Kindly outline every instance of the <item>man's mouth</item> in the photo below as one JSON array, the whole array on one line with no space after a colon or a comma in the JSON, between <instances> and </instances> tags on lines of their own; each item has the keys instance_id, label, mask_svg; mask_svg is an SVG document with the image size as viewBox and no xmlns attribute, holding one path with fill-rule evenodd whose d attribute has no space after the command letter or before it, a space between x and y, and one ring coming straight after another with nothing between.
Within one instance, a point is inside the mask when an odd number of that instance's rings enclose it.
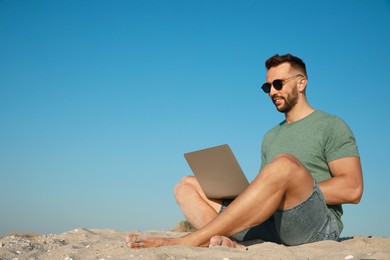
<instances>
[{"instance_id":1,"label":"man's mouth","mask_svg":"<svg viewBox=\"0 0 390 260\"><path fill-rule=\"evenodd\" d=\"M281 104L282 103L284 99L281 97L276 97L272 99L274 104L277 105Z\"/></svg>"}]
</instances>

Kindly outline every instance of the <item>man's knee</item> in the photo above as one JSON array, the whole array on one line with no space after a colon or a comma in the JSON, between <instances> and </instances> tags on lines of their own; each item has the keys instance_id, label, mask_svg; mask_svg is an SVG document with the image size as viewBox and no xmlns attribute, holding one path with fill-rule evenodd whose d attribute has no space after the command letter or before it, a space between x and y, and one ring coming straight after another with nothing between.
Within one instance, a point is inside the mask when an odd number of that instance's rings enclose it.
<instances>
[{"instance_id":1,"label":"man's knee","mask_svg":"<svg viewBox=\"0 0 390 260\"><path fill-rule=\"evenodd\" d=\"M177 201L181 200L179 199L181 198L191 190L195 187L196 178L193 176L185 176L175 185L174 190L174 195Z\"/></svg>"},{"instance_id":2,"label":"man's knee","mask_svg":"<svg viewBox=\"0 0 390 260\"><path fill-rule=\"evenodd\" d=\"M277 173L279 175L283 175L280 177L287 178L292 176L299 177L297 176L302 175L304 176L309 174L310 175L306 168L304 166L300 161L299 159L290 154L281 154L277 156L271 161L270 165L273 169L273 174Z\"/></svg>"},{"instance_id":3,"label":"man's knee","mask_svg":"<svg viewBox=\"0 0 390 260\"><path fill-rule=\"evenodd\" d=\"M299 167L302 166L301 162L294 156L290 154L282 154L278 155L271 161L274 162L276 161L279 164L281 164L285 166L295 167Z\"/></svg>"}]
</instances>

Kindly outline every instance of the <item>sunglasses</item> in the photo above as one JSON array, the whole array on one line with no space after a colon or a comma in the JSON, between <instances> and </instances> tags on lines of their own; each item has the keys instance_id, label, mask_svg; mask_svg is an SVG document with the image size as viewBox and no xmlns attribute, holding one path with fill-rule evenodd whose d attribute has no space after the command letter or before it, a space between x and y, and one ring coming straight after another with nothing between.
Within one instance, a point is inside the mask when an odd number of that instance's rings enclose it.
<instances>
[{"instance_id":1,"label":"sunglasses","mask_svg":"<svg viewBox=\"0 0 390 260\"><path fill-rule=\"evenodd\" d=\"M297 74L297 75L290 77L286 79L280 80L282 79L277 79L272 82L273 83L267 83L269 82L264 83L261 88L262 88L265 93L270 93L271 87L272 86L278 91L282 89L284 84L288 81L297 77L300 76L305 77L301 74Z\"/></svg>"}]
</instances>

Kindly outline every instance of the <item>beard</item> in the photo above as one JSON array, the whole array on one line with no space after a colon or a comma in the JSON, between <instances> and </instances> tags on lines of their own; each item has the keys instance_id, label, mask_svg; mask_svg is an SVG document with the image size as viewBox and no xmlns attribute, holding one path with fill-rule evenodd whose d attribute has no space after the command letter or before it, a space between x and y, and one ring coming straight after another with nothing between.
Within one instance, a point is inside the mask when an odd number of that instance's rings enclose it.
<instances>
[{"instance_id":1,"label":"beard","mask_svg":"<svg viewBox=\"0 0 390 260\"><path fill-rule=\"evenodd\" d=\"M297 88L293 88L293 90L290 95L289 93L287 96L282 96L274 95L272 98L273 101L278 111L282 113L287 113L297 104L298 100L298 90ZM284 101L283 104L279 105L276 104L274 99L276 99L274 98L281 99Z\"/></svg>"}]
</instances>

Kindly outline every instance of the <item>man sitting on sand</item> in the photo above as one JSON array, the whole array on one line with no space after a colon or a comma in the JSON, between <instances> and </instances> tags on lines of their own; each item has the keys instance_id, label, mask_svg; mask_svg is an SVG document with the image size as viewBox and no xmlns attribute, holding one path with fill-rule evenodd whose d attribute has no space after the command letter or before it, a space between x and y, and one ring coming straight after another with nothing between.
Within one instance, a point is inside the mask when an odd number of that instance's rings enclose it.
<instances>
[{"instance_id":1,"label":"man sitting on sand","mask_svg":"<svg viewBox=\"0 0 390 260\"><path fill-rule=\"evenodd\" d=\"M260 172L245 190L233 201L207 199L194 176L184 177L175 187L175 197L186 218L197 230L182 237L174 238L145 237L138 234L129 234L125 240L129 248L144 248L174 245L207 246L239 246L238 242L259 239L289 245L297 245L324 240L337 240L343 228L342 219L342 203L359 203L363 190L363 180L360 159L354 136L350 129L340 118L312 108L307 101L306 90L308 80L305 63L299 58L288 54L283 56L276 55L268 59L265 63L267 69L266 80L262 87L263 91L268 94L278 111L284 113L285 120L265 134L262 145L262 164Z\"/></svg>"}]
</instances>

